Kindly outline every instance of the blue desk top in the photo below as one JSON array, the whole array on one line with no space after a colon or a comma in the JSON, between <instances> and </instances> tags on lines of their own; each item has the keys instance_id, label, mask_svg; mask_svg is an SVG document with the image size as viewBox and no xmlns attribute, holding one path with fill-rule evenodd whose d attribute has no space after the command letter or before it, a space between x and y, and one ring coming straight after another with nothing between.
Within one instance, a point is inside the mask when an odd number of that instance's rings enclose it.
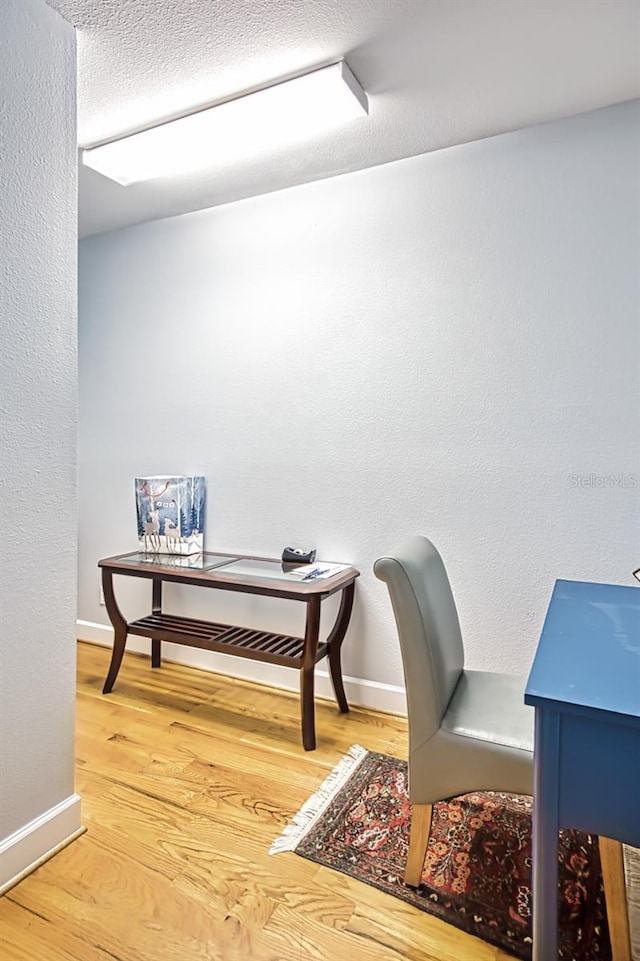
<instances>
[{"instance_id":1,"label":"blue desk top","mask_svg":"<svg viewBox=\"0 0 640 961\"><path fill-rule=\"evenodd\" d=\"M525 692L525 703L533 705L546 705L561 710L561 705L574 705L580 708L603 710L640 719L640 588L596 583L558 580L555 585Z\"/></svg>"}]
</instances>

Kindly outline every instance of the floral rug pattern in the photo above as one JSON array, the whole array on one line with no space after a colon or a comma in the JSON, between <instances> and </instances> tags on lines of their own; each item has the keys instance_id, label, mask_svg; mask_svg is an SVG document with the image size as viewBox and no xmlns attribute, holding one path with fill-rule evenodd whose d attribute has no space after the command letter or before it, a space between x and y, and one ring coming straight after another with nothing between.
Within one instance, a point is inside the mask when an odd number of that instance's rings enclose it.
<instances>
[{"instance_id":1,"label":"floral rug pattern","mask_svg":"<svg viewBox=\"0 0 640 961\"><path fill-rule=\"evenodd\" d=\"M402 879L408 848L410 809L407 794L407 765L393 757L363 751L346 782L335 790L312 825L307 827L294 848L299 855L382 889L522 959L531 959L531 798L492 792L473 793L434 805L430 837L420 889L405 888ZM597 838L572 830L561 832L559 846L559 957L565 961L612 961L604 901Z\"/></svg>"}]
</instances>

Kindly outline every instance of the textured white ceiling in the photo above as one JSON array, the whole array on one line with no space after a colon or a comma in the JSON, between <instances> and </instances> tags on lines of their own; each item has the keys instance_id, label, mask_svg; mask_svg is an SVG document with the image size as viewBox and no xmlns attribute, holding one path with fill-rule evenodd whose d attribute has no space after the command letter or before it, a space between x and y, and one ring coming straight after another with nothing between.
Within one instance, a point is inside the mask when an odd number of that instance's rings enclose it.
<instances>
[{"instance_id":1,"label":"textured white ceiling","mask_svg":"<svg viewBox=\"0 0 640 961\"><path fill-rule=\"evenodd\" d=\"M122 187L83 167L80 172L80 235L211 206L480 138L640 96L640 0L46 0L78 29L79 145L88 146L344 57L370 97L370 118L277 152L266 152L258 142L251 154L229 167L211 157L209 166L197 174Z\"/></svg>"}]
</instances>

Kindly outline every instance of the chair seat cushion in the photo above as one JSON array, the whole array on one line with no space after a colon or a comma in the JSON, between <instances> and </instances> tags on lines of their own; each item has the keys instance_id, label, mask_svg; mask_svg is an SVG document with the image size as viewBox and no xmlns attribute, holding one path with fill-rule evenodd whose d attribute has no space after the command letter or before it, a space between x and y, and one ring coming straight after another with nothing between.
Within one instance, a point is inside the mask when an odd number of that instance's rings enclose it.
<instances>
[{"instance_id":1,"label":"chair seat cushion","mask_svg":"<svg viewBox=\"0 0 640 961\"><path fill-rule=\"evenodd\" d=\"M452 734L533 752L534 725L534 709L524 704L525 676L465 670L462 674L448 706L441 724L442 729Z\"/></svg>"}]
</instances>

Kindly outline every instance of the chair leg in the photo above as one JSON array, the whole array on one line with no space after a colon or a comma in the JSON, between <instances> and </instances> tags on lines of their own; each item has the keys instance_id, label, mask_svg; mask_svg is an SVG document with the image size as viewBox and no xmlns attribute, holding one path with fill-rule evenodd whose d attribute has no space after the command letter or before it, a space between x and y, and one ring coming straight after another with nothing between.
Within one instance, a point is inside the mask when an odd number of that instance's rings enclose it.
<instances>
[{"instance_id":1,"label":"chair leg","mask_svg":"<svg viewBox=\"0 0 640 961\"><path fill-rule=\"evenodd\" d=\"M607 838L599 837L599 846L602 869L605 898L612 951L612 961L631 961L630 933L624 867L623 848L620 842Z\"/></svg>"},{"instance_id":2,"label":"chair leg","mask_svg":"<svg viewBox=\"0 0 640 961\"><path fill-rule=\"evenodd\" d=\"M404 881L406 885L417 888L420 884L429 837L432 817L432 804L416 804L412 805L409 849Z\"/></svg>"}]
</instances>

